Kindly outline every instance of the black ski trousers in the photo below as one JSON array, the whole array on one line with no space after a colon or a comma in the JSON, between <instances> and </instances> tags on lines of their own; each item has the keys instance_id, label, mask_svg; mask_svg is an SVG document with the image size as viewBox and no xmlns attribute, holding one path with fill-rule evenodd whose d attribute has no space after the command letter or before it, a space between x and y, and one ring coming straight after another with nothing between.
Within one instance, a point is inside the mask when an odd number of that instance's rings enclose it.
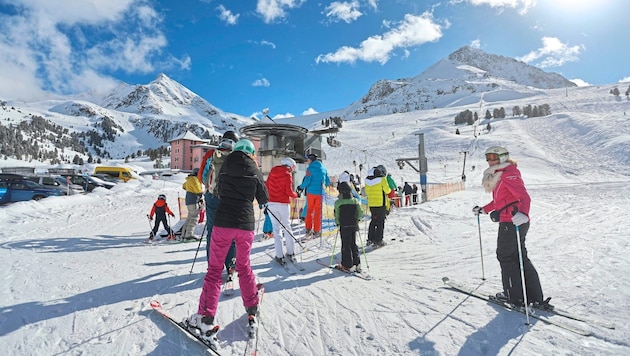
<instances>
[{"instance_id":1,"label":"black ski trousers","mask_svg":"<svg viewBox=\"0 0 630 356\"><path fill-rule=\"evenodd\" d=\"M164 227L168 234L172 234L172 231L167 221L167 219L166 214L157 214L156 212L156 219L155 224L152 231L154 236L156 235L159 228L160 223L162 223L163 227Z\"/></svg>"},{"instance_id":2,"label":"black ski trousers","mask_svg":"<svg viewBox=\"0 0 630 356\"><path fill-rule=\"evenodd\" d=\"M509 300L518 305L522 305L524 300L521 278L516 229L515 225L510 222L500 222L499 227L496 253L501 269L503 289ZM530 224L529 222L519 226L520 241L523 261L523 266L526 285L527 298L529 303L538 302L543 302L543 293L538 274L534 266L528 257L525 241Z\"/></svg>"},{"instance_id":3,"label":"black ski trousers","mask_svg":"<svg viewBox=\"0 0 630 356\"><path fill-rule=\"evenodd\" d=\"M385 205L380 207L370 207L371 216L371 220L369 225L368 234L368 240L374 243L381 243L383 239L384 229L384 225L387 211Z\"/></svg>"},{"instance_id":4,"label":"black ski trousers","mask_svg":"<svg viewBox=\"0 0 630 356\"><path fill-rule=\"evenodd\" d=\"M356 238L357 226L350 226L348 227L340 227L341 245L341 264L347 268L351 268L352 266L360 264L360 257L358 247L356 243Z\"/></svg>"}]
</instances>

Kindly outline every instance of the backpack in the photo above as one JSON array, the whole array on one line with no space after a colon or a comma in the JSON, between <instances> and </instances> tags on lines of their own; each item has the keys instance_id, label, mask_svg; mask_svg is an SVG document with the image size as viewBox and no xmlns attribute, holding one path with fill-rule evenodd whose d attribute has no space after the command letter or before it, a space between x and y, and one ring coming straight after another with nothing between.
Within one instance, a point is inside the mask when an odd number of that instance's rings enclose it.
<instances>
[{"instance_id":1,"label":"backpack","mask_svg":"<svg viewBox=\"0 0 630 356\"><path fill-rule=\"evenodd\" d=\"M225 156L231 152L227 151L215 150L211 158L209 158L210 162L206 166L208 169L206 173L204 170L204 182L206 186L207 191L214 196L218 196L218 186L217 182Z\"/></svg>"}]
</instances>

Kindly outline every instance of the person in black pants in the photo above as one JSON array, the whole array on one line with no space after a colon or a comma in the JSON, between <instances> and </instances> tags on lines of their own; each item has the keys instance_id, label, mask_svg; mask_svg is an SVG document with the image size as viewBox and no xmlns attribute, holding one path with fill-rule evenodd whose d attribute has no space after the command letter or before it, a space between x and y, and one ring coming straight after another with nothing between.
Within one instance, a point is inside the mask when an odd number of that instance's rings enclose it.
<instances>
[{"instance_id":1,"label":"person in black pants","mask_svg":"<svg viewBox=\"0 0 630 356\"><path fill-rule=\"evenodd\" d=\"M357 272L361 272L359 249L356 243L356 234L359 229L358 222L363 215L363 211L358 201L352 195L352 189L348 182L340 182L337 188L340 194L339 198L335 202L334 213L335 211L335 221L339 229L342 243L341 246L341 254L342 256L341 263L336 267L342 270L348 271L352 270Z\"/></svg>"}]
</instances>

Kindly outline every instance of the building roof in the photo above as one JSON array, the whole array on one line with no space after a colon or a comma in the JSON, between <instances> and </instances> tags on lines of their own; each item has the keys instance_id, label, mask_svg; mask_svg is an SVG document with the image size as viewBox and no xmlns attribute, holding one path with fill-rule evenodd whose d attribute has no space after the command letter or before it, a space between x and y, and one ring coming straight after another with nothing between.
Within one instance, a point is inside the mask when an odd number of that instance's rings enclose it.
<instances>
[{"instance_id":1,"label":"building roof","mask_svg":"<svg viewBox=\"0 0 630 356\"><path fill-rule=\"evenodd\" d=\"M174 138L168 141L169 143L173 141L180 140L199 141L201 141L206 142L207 140L202 139L197 136L193 133L189 131L184 132L186 133L181 134Z\"/></svg>"}]
</instances>

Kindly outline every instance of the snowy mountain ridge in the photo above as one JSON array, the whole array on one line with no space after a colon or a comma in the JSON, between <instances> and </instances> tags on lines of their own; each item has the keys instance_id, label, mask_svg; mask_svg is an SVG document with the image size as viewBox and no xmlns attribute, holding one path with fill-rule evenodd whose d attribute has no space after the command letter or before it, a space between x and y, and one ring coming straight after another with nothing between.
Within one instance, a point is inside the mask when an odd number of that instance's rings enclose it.
<instances>
[{"instance_id":1,"label":"snowy mountain ridge","mask_svg":"<svg viewBox=\"0 0 630 356\"><path fill-rule=\"evenodd\" d=\"M511 58L487 53L481 50L464 46L428 68L416 77L393 80L381 80L374 84L363 98L353 103L345 110L343 115L346 119L367 117L455 106L460 106L479 102L483 99L487 101L492 100L492 96L500 92L503 100L507 94L513 98L525 98L533 96L547 89L575 87L574 83L556 73L549 73Z\"/></svg>"}]
</instances>

